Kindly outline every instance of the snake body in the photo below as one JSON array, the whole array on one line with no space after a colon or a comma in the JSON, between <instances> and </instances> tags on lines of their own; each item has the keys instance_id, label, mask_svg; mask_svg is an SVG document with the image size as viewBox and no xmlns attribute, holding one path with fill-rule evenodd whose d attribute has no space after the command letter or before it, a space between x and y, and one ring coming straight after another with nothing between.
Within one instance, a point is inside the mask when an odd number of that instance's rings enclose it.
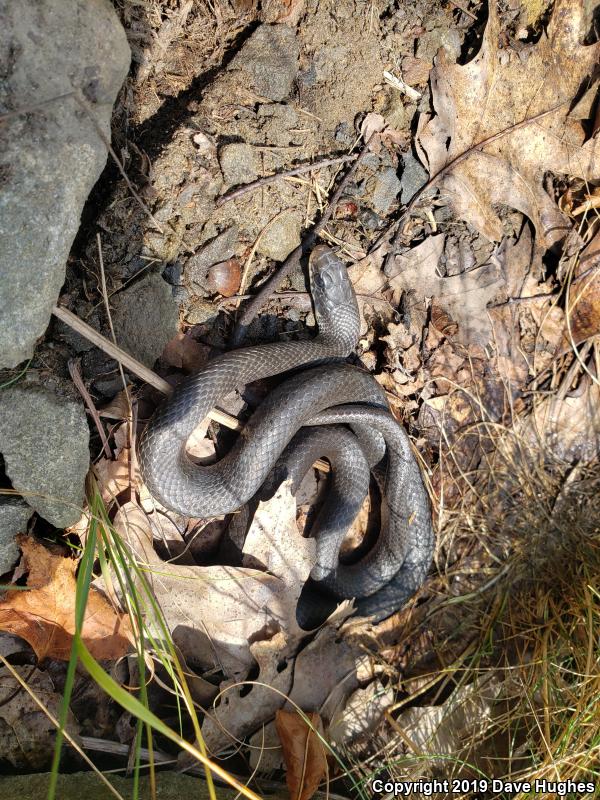
<instances>
[{"instance_id":1,"label":"snake body","mask_svg":"<svg viewBox=\"0 0 600 800\"><path fill-rule=\"evenodd\" d=\"M229 513L242 507L255 495L272 471L288 474L296 485L318 457L330 458L333 474L331 497L319 517L317 528L317 562L304 593L303 628L318 617L314 608L326 604L326 598L357 598L358 614L380 620L397 610L423 582L432 558L433 536L428 498L405 431L392 417L383 390L369 374L346 363L334 363L350 355L358 340L360 321L356 298L344 266L327 247L319 246L312 252L309 264L311 287L319 333L312 341L281 342L239 349L217 357L178 387L152 418L141 436L138 449L141 474L151 494L166 507L184 515L205 518ZM266 399L247 424L230 452L215 465L197 466L186 453L186 442L194 428L226 394L251 382L309 365L313 366L281 383ZM376 477L382 498L381 531L374 546L355 564L341 564L338 558L340 545L367 492L370 471Z\"/></svg>"}]
</instances>

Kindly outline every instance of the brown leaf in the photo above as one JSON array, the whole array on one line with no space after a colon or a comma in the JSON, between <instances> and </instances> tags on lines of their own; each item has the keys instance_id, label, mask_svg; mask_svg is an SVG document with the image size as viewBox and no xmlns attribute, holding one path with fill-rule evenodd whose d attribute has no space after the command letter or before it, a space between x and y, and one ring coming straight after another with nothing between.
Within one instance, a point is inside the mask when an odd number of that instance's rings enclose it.
<instances>
[{"instance_id":1,"label":"brown leaf","mask_svg":"<svg viewBox=\"0 0 600 800\"><path fill-rule=\"evenodd\" d=\"M64 660L70 659L73 634L75 630L75 597L77 561L54 554L31 537L21 535L16 537L23 554L24 569L29 573L27 584L28 590L8 591L0 604L0 628L23 638L31 645L40 661L47 657ZM128 616L115 611L102 594L92 587L88 599L81 638L95 659L116 660L130 651L133 634Z\"/></svg>"},{"instance_id":2,"label":"brown leaf","mask_svg":"<svg viewBox=\"0 0 600 800\"><path fill-rule=\"evenodd\" d=\"M435 298L438 315L443 309L458 325L458 337L463 344L475 343L485 346L491 337L491 326L486 307L489 301L496 296L505 284L492 263L455 276L439 277L437 267L444 248L445 236L440 234L430 236L414 248L402 255L396 256L389 270L390 284L394 289L394 298L399 297L403 289L409 296L407 303L408 307L423 303L429 298Z\"/></svg>"},{"instance_id":3,"label":"brown leaf","mask_svg":"<svg viewBox=\"0 0 600 800\"><path fill-rule=\"evenodd\" d=\"M570 348L572 339L577 345L600 332L600 232L599 230L582 252L579 261L578 276L573 282L569 290L568 300L570 336L566 335L563 349Z\"/></svg>"},{"instance_id":4,"label":"brown leaf","mask_svg":"<svg viewBox=\"0 0 600 800\"><path fill-rule=\"evenodd\" d=\"M441 192L448 197L456 215L466 220L491 241L501 241L502 223L493 205L500 204L518 209L534 223L540 245L547 247L562 237L567 223L543 185L544 174L549 171L591 180L600 176L600 151L594 139L587 140L583 123L569 116L570 103L591 75L598 60L599 43L586 46L579 44L585 35L582 0L557 0L545 34L523 54L500 48L500 25L496 0L489 3L489 16L481 48L477 56L465 65L449 64L444 49L440 50L431 73L432 95L436 116L432 119L425 115L419 121L417 140L420 155L433 176L462 153L512 126L546 112L550 113L501 136L493 142L473 151L466 159L450 169L439 184Z\"/></svg>"},{"instance_id":5,"label":"brown leaf","mask_svg":"<svg viewBox=\"0 0 600 800\"><path fill-rule=\"evenodd\" d=\"M182 369L186 372L194 372L204 365L208 359L209 347L196 341L190 336L183 333L179 333L168 342L161 355L161 360L167 365L178 369Z\"/></svg>"},{"instance_id":6,"label":"brown leaf","mask_svg":"<svg viewBox=\"0 0 600 800\"><path fill-rule=\"evenodd\" d=\"M322 780L326 778L328 769L325 748L318 734L322 732L322 723L319 715L314 712L306 714L309 724L295 711L277 710L275 719L277 731L281 742L286 768L286 780L290 794L291 800L309 800L316 792Z\"/></svg>"}]
</instances>

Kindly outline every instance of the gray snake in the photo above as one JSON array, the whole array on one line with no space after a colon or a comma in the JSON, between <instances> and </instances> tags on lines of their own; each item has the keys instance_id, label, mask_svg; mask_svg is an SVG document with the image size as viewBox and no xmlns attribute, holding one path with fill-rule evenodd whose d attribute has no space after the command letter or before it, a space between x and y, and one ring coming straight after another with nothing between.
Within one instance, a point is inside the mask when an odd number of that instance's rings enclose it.
<instances>
[{"instance_id":1,"label":"gray snake","mask_svg":"<svg viewBox=\"0 0 600 800\"><path fill-rule=\"evenodd\" d=\"M344 266L328 248L319 245L309 259L311 290L319 332L311 341L280 342L243 348L218 356L177 387L150 420L139 440L138 452L141 474L151 494L164 506L187 516L207 518L230 513L242 507L256 494L269 475L290 476L295 486L318 457L329 458L332 468L331 491L316 523L317 561L305 590L296 616L305 628L317 621L319 608L331 608L332 598L356 598L357 613L377 621L386 618L403 605L424 580L432 559L434 537L427 494L405 431L392 416L383 391L370 374L341 361L353 351L358 341L360 321L356 298ZM211 466L199 466L186 454L186 443L193 429L225 395L251 382L317 363L283 382L262 403L225 457ZM374 474L381 494L381 528L375 544L354 563L340 563L338 555L342 540L368 491L369 475Z\"/></svg>"}]
</instances>

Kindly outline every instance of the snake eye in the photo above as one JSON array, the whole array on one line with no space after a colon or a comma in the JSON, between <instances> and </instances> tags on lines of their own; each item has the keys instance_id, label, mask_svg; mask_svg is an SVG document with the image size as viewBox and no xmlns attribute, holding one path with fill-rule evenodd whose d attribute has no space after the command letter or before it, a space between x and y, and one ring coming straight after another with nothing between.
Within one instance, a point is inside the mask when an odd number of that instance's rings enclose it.
<instances>
[{"instance_id":1,"label":"snake eye","mask_svg":"<svg viewBox=\"0 0 600 800\"><path fill-rule=\"evenodd\" d=\"M332 277L330 273L325 271L321 273L321 275L322 283L324 288L326 289L332 286L333 282L334 282Z\"/></svg>"}]
</instances>

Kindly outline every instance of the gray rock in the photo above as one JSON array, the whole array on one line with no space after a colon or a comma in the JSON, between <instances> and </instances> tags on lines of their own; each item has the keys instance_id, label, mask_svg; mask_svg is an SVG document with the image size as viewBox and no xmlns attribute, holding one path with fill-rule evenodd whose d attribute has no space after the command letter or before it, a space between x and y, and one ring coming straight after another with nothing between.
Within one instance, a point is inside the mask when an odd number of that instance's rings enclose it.
<instances>
[{"instance_id":1,"label":"gray rock","mask_svg":"<svg viewBox=\"0 0 600 800\"><path fill-rule=\"evenodd\" d=\"M117 343L145 365L151 367L162 352L166 344L178 331L179 310L170 287L159 274L149 274L114 297L112 317Z\"/></svg>"},{"instance_id":2,"label":"gray rock","mask_svg":"<svg viewBox=\"0 0 600 800\"><path fill-rule=\"evenodd\" d=\"M27 524L33 512L31 507L19 497L8 495L0 495L0 574L5 573L13 567L19 556L19 550L15 541L15 536L26 531Z\"/></svg>"},{"instance_id":3,"label":"gray rock","mask_svg":"<svg viewBox=\"0 0 600 800\"><path fill-rule=\"evenodd\" d=\"M299 47L294 29L286 25L266 25L262 24L252 35L231 63L231 68L242 71L248 76L251 89L261 96L277 102L283 101L290 95L298 70Z\"/></svg>"},{"instance_id":4,"label":"gray rock","mask_svg":"<svg viewBox=\"0 0 600 800\"><path fill-rule=\"evenodd\" d=\"M220 151L219 160L224 183L224 189L234 186L251 182L259 176L261 167L258 151L251 145L244 143L233 143L224 146Z\"/></svg>"},{"instance_id":5,"label":"gray rock","mask_svg":"<svg viewBox=\"0 0 600 800\"><path fill-rule=\"evenodd\" d=\"M376 175L372 201L375 210L381 214L386 214L395 202L398 195L401 189L401 183L397 176L395 169L391 167L383 170Z\"/></svg>"},{"instance_id":6,"label":"gray rock","mask_svg":"<svg viewBox=\"0 0 600 800\"><path fill-rule=\"evenodd\" d=\"M257 251L271 259L282 262L300 243L300 236L303 224L304 216L300 211L288 210L277 217L271 225L266 229L257 246Z\"/></svg>"},{"instance_id":7,"label":"gray rock","mask_svg":"<svg viewBox=\"0 0 600 800\"><path fill-rule=\"evenodd\" d=\"M196 253L187 260L184 267L184 273L185 281L197 292L204 293L208 292L206 285L209 268L213 265L227 260L235 254L238 241L238 229L236 225L232 225L207 243Z\"/></svg>"},{"instance_id":8,"label":"gray rock","mask_svg":"<svg viewBox=\"0 0 600 800\"><path fill-rule=\"evenodd\" d=\"M65 276L66 259L78 227L82 206L105 165L107 150L96 126L110 139L111 108L129 67L130 51L123 29L109 0L36 0L35 4L0 0L0 71L3 80L0 105L5 112L39 105L35 111L6 118L0 128L0 173L4 182L0 196L0 367L13 367L32 355L36 339L44 333ZM59 97L75 91L83 94L89 113L72 97Z\"/></svg>"},{"instance_id":9,"label":"gray rock","mask_svg":"<svg viewBox=\"0 0 600 800\"><path fill-rule=\"evenodd\" d=\"M4 458L6 471L15 489L23 495L26 503L55 527L64 527L75 523L80 517L84 499L84 482L89 463L89 431L85 413L80 403L58 396L42 386L27 384L9 388L0 392L0 451Z\"/></svg>"},{"instance_id":10,"label":"gray rock","mask_svg":"<svg viewBox=\"0 0 600 800\"><path fill-rule=\"evenodd\" d=\"M400 181L401 189L400 198L402 202L406 203L428 180L428 173L411 152L409 152L403 155L403 169Z\"/></svg>"}]
</instances>

